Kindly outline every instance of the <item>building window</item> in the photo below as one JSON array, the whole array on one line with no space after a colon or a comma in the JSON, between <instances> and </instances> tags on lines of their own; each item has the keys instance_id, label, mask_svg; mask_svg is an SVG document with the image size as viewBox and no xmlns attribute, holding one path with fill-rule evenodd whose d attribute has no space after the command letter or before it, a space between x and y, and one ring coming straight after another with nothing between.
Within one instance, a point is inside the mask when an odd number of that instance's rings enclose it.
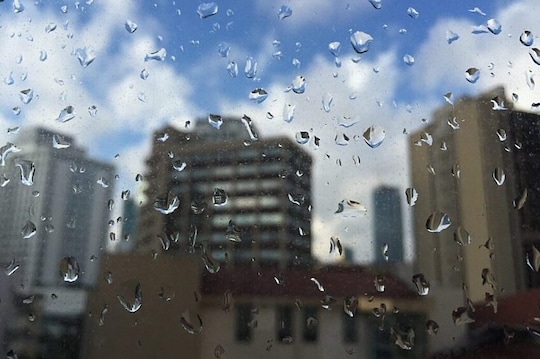
<instances>
[{"instance_id":1,"label":"building window","mask_svg":"<svg viewBox=\"0 0 540 359\"><path fill-rule=\"evenodd\" d=\"M250 324L251 322L251 305L247 304L236 305L236 340L242 342L248 342L252 340L252 333Z\"/></svg>"},{"instance_id":2,"label":"building window","mask_svg":"<svg viewBox=\"0 0 540 359\"><path fill-rule=\"evenodd\" d=\"M293 338L293 308L290 306L277 306L277 337L280 342L287 341Z\"/></svg>"}]
</instances>

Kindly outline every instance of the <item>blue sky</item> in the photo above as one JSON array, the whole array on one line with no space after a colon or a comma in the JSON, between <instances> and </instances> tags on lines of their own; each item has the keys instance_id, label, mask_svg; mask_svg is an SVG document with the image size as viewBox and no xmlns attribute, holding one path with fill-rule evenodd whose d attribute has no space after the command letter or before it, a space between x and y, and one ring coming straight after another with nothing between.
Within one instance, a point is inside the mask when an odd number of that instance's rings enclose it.
<instances>
[{"instance_id":1,"label":"blue sky","mask_svg":"<svg viewBox=\"0 0 540 359\"><path fill-rule=\"evenodd\" d=\"M0 134L1 143L16 140L6 129L16 126L44 125L75 136L91 155L116 164L120 175L116 190L129 189L135 194L143 189L134 180L136 173L144 173L144 159L149 150L151 133L169 123L181 128L186 121L205 117L210 113L234 116L250 115L263 136L284 135L293 138L297 131L306 131L322 140L317 149L311 140L305 147L315 158L314 198L314 228L321 258L328 259L327 244L331 235L338 235L343 243L355 247L372 240L370 209L371 192L377 184L392 184L403 190L408 186L407 137L403 133L420 127L436 107L449 106L442 96L450 91L457 97L465 93L479 93L500 84L521 96L517 106L530 110L530 103L539 101L538 90L527 85L526 76L533 76L538 70L528 54L529 49L519 43L519 36L526 29L540 35L540 26L535 15L540 6L534 0L512 1L383 1L379 11L366 0L217 1L218 13L202 20L197 13L198 1L131 1L127 0L66 2L21 0L25 11L14 13L12 0L0 3L0 121L4 130ZM350 219L336 218L333 213L340 199L352 199L365 203L368 211L362 218ZM372 124L386 129L386 140L373 150L364 144L361 135ZM369 51L360 55L355 53L348 38L357 30L373 36ZM501 22L501 34L471 33L474 26L485 25L490 18ZM306 93L298 94L286 90L297 75L306 77ZM249 91L262 87L270 94L264 102L256 105L248 100ZM54 120L68 104L76 109L76 118L64 124ZM86 67L81 66L74 53L85 47L96 59ZM253 79L244 76L243 71L247 56L257 61L258 71ZM341 42L341 67L336 66L327 45L335 41ZM480 79L472 85L465 80L465 70L471 67L480 69ZM163 61L145 60L145 56L162 48L167 51ZM33 89L34 99L26 105L19 100L19 91ZM240 72L236 78L230 77L225 67L234 60ZM407 252L410 259L414 251L410 229L406 226ZM278 10L283 4L293 9L290 17L279 19ZM283 120L284 109L295 107L294 121L288 123ZM325 95L334 98L329 113L323 110L322 99ZM335 137L344 134L351 139L346 146L335 144ZM370 261L374 251L357 252L359 261ZM230 46L228 57L222 57L218 52L219 43ZM129 33L124 26L127 19L139 25L135 32ZM456 32L460 38L449 44L446 38L446 31ZM411 67L402 61L407 53L415 58ZM420 15L415 19L407 14L408 7L416 9ZM15 80L11 86L2 81L11 74ZM88 106L97 106L97 115L90 116ZM361 166L354 165L353 156L360 156ZM21 107L21 113L15 116L12 107ZM340 122L357 123L347 129ZM404 203L403 214L408 219L409 210ZM143 68L148 74L147 80L140 77ZM52 24L56 25L54 32L44 30ZM42 51L46 51L47 59L41 62ZM275 115L271 120L266 117L267 111Z\"/></svg>"}]
</instances>

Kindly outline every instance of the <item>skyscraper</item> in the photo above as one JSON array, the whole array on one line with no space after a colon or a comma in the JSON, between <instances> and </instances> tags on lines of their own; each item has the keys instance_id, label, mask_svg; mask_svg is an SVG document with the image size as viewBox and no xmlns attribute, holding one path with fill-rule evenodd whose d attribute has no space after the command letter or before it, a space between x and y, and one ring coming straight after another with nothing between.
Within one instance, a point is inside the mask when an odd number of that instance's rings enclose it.
<instances>
[{"instance_id":1,"label":"skyscraper","mask_svg":"<svg viewBox=\"0 0 540 359\"><path fill-rule=\"evenodd\" d=\"M168 127L156 133L151 157L147 161L149 173L145 176L147 204L142 208L139 224L139 247L173 252L176 248L185 252L204 253L204 260L234 263L253 263L260 266L283 267L309 264L311 260L311 236L310 232L311 214L311 158L288 138L259 139L250 119L245 117L241 120L219 118L210 116L209 121L198 121L193 132L183 131Z\"/></svg>"},{"instance_id":2,"label":"skyscraper","mask_svg":"<svg viewBox=\"0 0 540 359\"><path fill-rule=\"evenodd\" d=\"M404 196L400 194L398 188L383 185L376 188L373 193L375 245L376 261L380 263L385 262L402 262L404 257L403 244L403 225L401 204ZM385 245L388 247L386 260L382 250Z\"/></svg>"}]
</instances>

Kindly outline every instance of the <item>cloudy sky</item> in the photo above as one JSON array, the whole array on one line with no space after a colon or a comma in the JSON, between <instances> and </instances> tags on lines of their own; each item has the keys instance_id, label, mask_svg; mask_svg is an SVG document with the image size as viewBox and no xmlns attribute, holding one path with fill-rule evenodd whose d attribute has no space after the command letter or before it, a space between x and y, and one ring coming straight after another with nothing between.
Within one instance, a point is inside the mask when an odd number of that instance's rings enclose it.
<instances>
[{"instance_id":1,"label":"cloudy sky","mask_svg":"<svg viewBox=\"0 0 540 359\"><path fill-rule=\"evenodd\" d=\"M368 262L375 256L372 241L372 188L382 184L396 185L402 194L408 186L407 132L420 128L436 107L451 106L442 95L451 92L455 99L464 94L477 94L501 84L520 97L515 106L531 111L531 103L540 101L533 77L539 68L528 52L537 45L526 47L519 41L523 31L530 31L534 42L540 31L537 0L456 1L292 0L217 1L213 4L194 1L165 1L93 0L81 1L7 0L0 3L0 144L17 139L8 128L42 125L71 135L93 156L115 164L120 176L115 190L139 191L134 175L145 172L143 161L149 151L151 133L169 123L182 129L186 121L214 114L239 117L245 113L252 118L262 136L286 135L292 138L301 130L321 139L318 147L311 140L302 146L315 158L313 193L315 253L323 260L334 260L328 253L330 236L338 236L343 244L354 249L357 261ZM365 204L367 214L354 218L344 218L334 214L340 199L352 199ZM372 149L362 139L363 132L374 124L385 130L386 136L381 145ZM405 218L406 255L412 259L414 246L408 222L409 213L403 193L403 214ZM351 36L373 39L360 55L351 45ZM68 105L74 108L76 117L65 123L55 120ZM249 99L251 90L263 88L269 96L259 104ZM465 73L468 68L477 68L481 77L474 83L467 82ZM291 90L299 75L306 80L303 94ZM22 102L20 92L31 88L33 96L27 104ZM245 74L247 58L257 64L256 72ZM284 121L294 108L292 122Z\"/></svg>"}]
</instances>

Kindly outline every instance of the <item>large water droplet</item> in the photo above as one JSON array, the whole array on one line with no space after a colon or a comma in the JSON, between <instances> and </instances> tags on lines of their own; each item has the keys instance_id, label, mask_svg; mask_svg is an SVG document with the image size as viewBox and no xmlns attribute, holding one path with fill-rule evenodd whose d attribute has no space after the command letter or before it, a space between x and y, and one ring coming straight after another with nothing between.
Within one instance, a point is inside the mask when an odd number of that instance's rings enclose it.
<instances>
[{"instance_id":1,"label":"large water droplet","mask_svg":"<svg viewBox=\"0 0 540 359\"><path fill-rule=\"evenodd\" d=\"M418 194L417 190L413 187L410 187L405 190L406 199L409 206L414 206L418 198Z\"/></svg>"},{"instance_id":2,"label":"large water droplet","mask_svg":"<svg viewBox=\"0 0 540 359\"><path fill-rule=\"evenodd\" d=\"M281 21L282 20L288 17L292 16L292 10L289 6L283 5L282 5L278 11L278 17Z\"/></svg>"},{"instance_id":3,"label":"large water droplet","mask_svg":"<svg viewBox=\"0 0 540 359\"><path fill-rule=\"evenodd\" d=\"M159 212L167 215L175 211L179 207L180 201L178 197L169 192L160 196L156 197L153 204L154 208Z\"/></svg>"},{"instance_id":4,"label":"large water droplet","mask_svg":"<svg viewBox=\"0 0 540 359\"><path fill-rule=\"evenodd\" d=\"M251 57L247 57L244 69L244 73L247 78L253 78L256 76L257 70L257 62Z\"/></svg>"},{"instance_id":5,"label":"large water droplet","mask_svg":"<svg viewBox=\"0 0 540 359\"><path fill-rule=\"evenodd\" d=\"M9 154L19 152L21 151L21 149L12 143L8 142L4 146L0 147L0 166L5 166L5 162Z\"/></svg>"},{"instance_id":6,"label":"large water droplet","mask_svg":"<svg viewBox=\"0 0 540 359\"><path fill-rule=\"evenodd\" d=\"M201 19L204 19L217 14L219 9L217 3L213 2L208 2L210 3L202 3L198 6L197 11L197 13Z\"/></svg>"},{"instance_id":7,"label":"large water droplet","mask_svg":"<svg viewBox=\"0 0 540 359\"><path fill-rule=\"evenodd\" d=\"M15 271L19 269L20 266L19 266L18 262L14 259L12 259L8 265L4 267L4 272L7 276L11 276Z\"/></svg>"},{"instance_id":8,"label":"large water droplet","mask_svg":"<svg viewBox=\"0 0 540 359\"><path fill-rule=\"evenodd\" d=\"M473 83L477 82L480 76L480 70L476 68L472 67L468 69L467 69L465 73L465 77L468 82Z\"/></svg>"},{"instance_id":9,"label":"large water droplet","mask_svg":"<svg viewBox=\"0 0 540 359\"><path fill-rule=\"evenodd\" d=\"M128 19L128 20L125 21L125 28L129 33L133 33L138 29L138 25L134 22Z\"/></svg>"},{"instance_id":10,"label":"large water droplet","mask_svg":"<svg viewBox=\"0 0 540 359\"><path fill-rule=\"evenodd\" d=\"M368 51L371 43L373 40L372 36L364 32L360 31L355 31L350 37L350 41L353 48L358 54L364 53Z\"/></svg>"},{"instance_id":11,"label":"large water droplet","mask_svg":"<svg viewBox=\"0 0 540 359\"><path fill-rule=\"evenodd\" d=\"M534 42L534 37L531 31L525 30L520 36L520 41L523 45L527 46L531 46Z\"/></svg>"},{"instance_id":12,"label":"large water droplet","mask_svg":"<svg viewBox=\"0 0 540 359\"><path fill-rule=\"evenodd\" d=\"M142 304L142 290L141 285L142 284L138 283L135 288L135 291L134 298L133 302L128 302L123 296L119 295L117 297L120 303L128 312L132 313L136 312L141 308Z\"/></svg>"},{"instance_id":13,"label":"large water droplet","mask_svg":"<svg viewBox=\"0 0 540 359\"><path fill-rule=\"evenodd\" d=\"M31 89L26 89L19 92L19 97L20 101L24 104L27 104L31 102L33 98L33 90Z\"/></svg>"},{"instance_id":14,"label":"large water droplet","mask_svg":"<svg viewBox=\"0 0 540 359\"><path fill-rule=\"evenodd\" d=\"M78 60L81 66L84 68L88 67L91 63L95 60L96 56L93 50L85 47L86 48L80 48L76 49L74 53Z\"/></svg>"},{"instance_id":15,"label":"large water droplet","mask_svg":"<svg viewBox=\"0 0 540 359\"><path fill-rule=\"evenodd\" d=\"M363 137L366 144L372 148L375 148L382 144L385 138L385 129L380 126L376 125L372 125L363 133Z\"/></svg>"},{"instance_id":16,"label":"large water droplet","mask_svg":"<svg viewBox=\"0 0 540 359\"><path fill-rule=\"evenodd\" d=\"M429 232L434 233L438 233L446 229L451 226L451 221L449 217L446 213L435 211L428 218L426 222L426 228Z\"/></svg>"},{"instance_id":17,"label":"large water droplet","mask_svg":"<svg viewBox=\"0 0 540 359\"><path fill-rule=\"evenodd\" d=\"M203 329L203 323L201 318L199 314L197 314L197 318L199 323L198 326L200 327L196 329L194 325L192 324L189 311L187 311L181 315L180 321L182 326L184 330L190 334L196 335L201 333Z\"/></svg>"},{"instance_id":18,"label":"large water droplet","mask_svg":"<svg viewBox=\"0 0 540 359\"><path fill-rule=\"evenodd\" d=\"M37 229L35 224L33 222L29 221L27 221L21 230L21 234L23 238L28 239L32 237L37 233Z\"/></svg>"},{"instance_id":19,"label":"large water droplet","mask_svg":"<svg viewBox=\"0 0 540 359\"><path fill-rule=\"evenodd\" d=\"M166 57L167 53L166 49L164 48L159 49L159 50L146 54L144 60L145 62L151 60L160 61L164 61Z\"/></svg>"},{"instance_id":20,"label":"large water droplet","mask_svg":"<svg viewBox=\"0 0 540 359\"><path fill-rule=\"evenodd\" d=\"M493 171L492 176L497 185L501 186L504 183L505 179L505 173L503 169L499 167L498 167Z\"/></svg>"},{"instance_id":21,"label":"large water droplet","mask_svg":"<svg viewBox=\"0 0 540 359\"><path fill-rule=\"evenodd\" d=\"M487 22L487 27L490 32L496 35L497 35L502 31L502 27L500 23L495 19L489 19Z\"/></svg>"},{"instance_id":22,"label":"large water droplet","mask_svg":"<svg viewBox=\"0 0 540 359\"><path fill-rule=\"evenodd\" d=\"M258 88L253 90L252 90L249 95L249 99L254 102L257 103L262 103L268 97L268 93L263 89L262 88Z\"/></svg>"},{"instance_id":23,"label":"large water droplet","mask_svg":"<svg viewBox=\"0 0 540 359\"><path fill-rule=\"evenodd\" d=\"M306 83L306 79L302 76L298 75L292 80L291 84L291 88L294 93L301 94L305 92Z\"/></svg>"},{"instance_id":24,"label":"large water droplet","mask_svg":"<svg viewBox=\"0 0 540 359\"><path fill-rule=\"evenodd\" d=\"M413 275L412 280L412 281L415 285L417 292L419 295L424 296L428 294L429 293L430 285L429 281L425 278L424 274L421 273Z\"/></svg>"},{"instance_id":25,"label":"large water droplet","mask_svg":"<svg viewBox=\"0 0 540 359\"><path fill-rule=\"evenodd\" d=\"M59 268L60 274L65 282L70 283L76 282L79 277L80 269L77 259L74 257L70 256L68 257L64 257L60 262Z\"/></svg>"},{"instance_id":26,"label":"large water droplet","mask_svg":"<svg viewBox=\"0 0 540 359\"><path fill-rule=\"evenodd\" d=\"M60 111L59 115L56 119L57 122L65 123L75 118L76 114L74 107L70 105Z\"/></svg>"},{"instance_id":27,"label":"large water droplet","mask_svg":"<svg viewBox=\"0 0 540 359\"><path fill-rule=\"evenodd\" d=\"M220 188L215 188L213 192L213 204L216 206L223 206L227 204L228 200L228 196L225 190L224 190Z\"/></svg>"},{"instance_id":28,"label":"large water droplet","mask_svg":"<svg viewBox=\"0 0 540 359\"><path fill-rule=\"evenodd\" d=\"M15 166L19 168L20 172L21 183L27 186L32 186L36 168L34 162L30 160L18 159L17 158L14 162Z\"/></svg>"}]
</instances>

